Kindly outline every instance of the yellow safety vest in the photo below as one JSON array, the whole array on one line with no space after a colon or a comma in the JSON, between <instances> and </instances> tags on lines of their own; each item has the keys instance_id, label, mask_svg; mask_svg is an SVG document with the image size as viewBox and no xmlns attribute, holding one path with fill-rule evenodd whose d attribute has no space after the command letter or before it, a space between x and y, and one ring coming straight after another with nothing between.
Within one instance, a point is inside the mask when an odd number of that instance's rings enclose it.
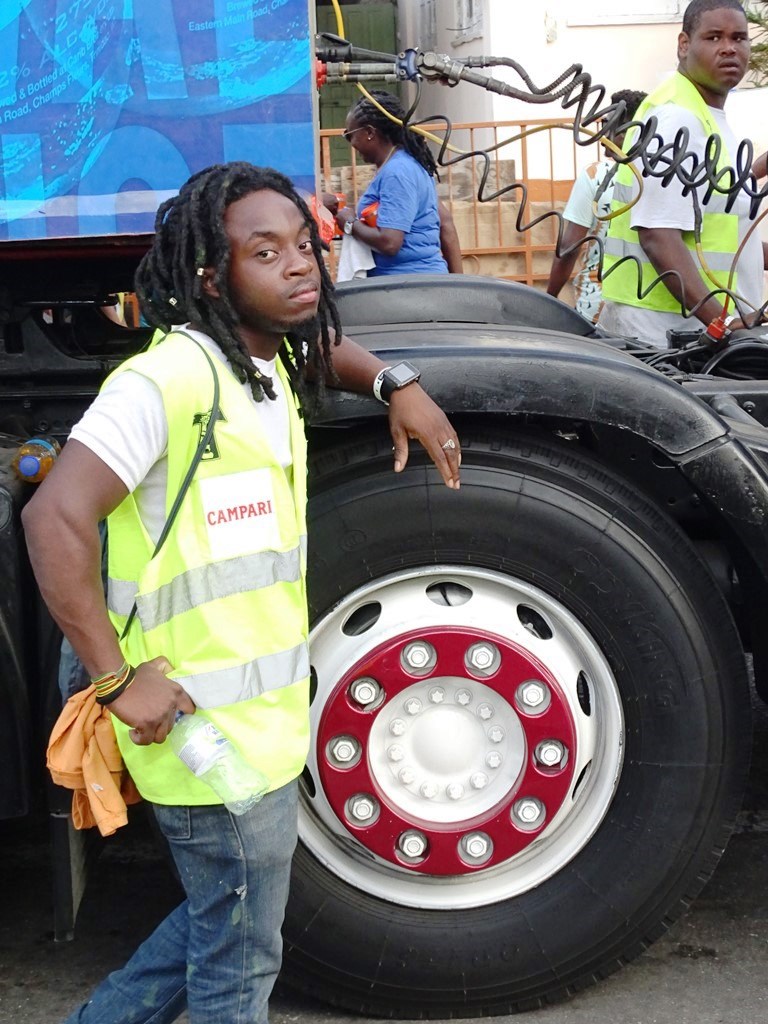
<instances>
[{"instance_id":1,"label":"yellow safety vest","mask_svg":"<svg viewBox=\"0 0 768 1024\"><path fill-rule=\"evenodd\" d=\"M134 495L129 495L108 518L108 606L111 620L120 635L135 601L138 614L120 646L132 666L164 654L174 668L172 673L196 703L252 764L267 776L275 790L301 773L309 744L308 695L309 664L306 588L306 440L286 372L278 359L278 370L288 398L293 467L291 483L268 443L258 412L228 366L212 358L220 384L220 417L163 548L153 559L154 544L141 524ZM203 348L182 332L174 332L150 350L127 361L115 373L129 369L150 379L161 392L168 424L166 516L170 510L208 422L212 410L213 375ZM198 780L165 743L138 747L129 739L127 727L113 716L118 742L126 764L143 797L159 804L202 805L220 802L208 785Z\"/></svg>"},{"instance_id":2,"label":"yellow safety vest","mask_svg":"<svg viewBox=\"0 0 768 1024\"><path fill-rule=\"evenodd\" d=\"M681 313L680 303L663 284L658 285L642 298L638 298L638 272L635 263L628 260L616 269L612 269L623 256L636 256L642 267L641 293L645 291L658 276L639 242L638 232L630 226L631 210L611 219L608 225L603 266L603 296L605 300L660 311ZM702 209L701 245L707 264L720 285L727 286L734 255L739 245L739 219L737 214L724 212L726 197L716 192ZM670 102L687 109L698 118L708 135L719 134L719 127L709 108L692 82L680 73L676 73L643 101L633 118L640 121L650 109ZM638 182L625 163L617 168L611 211L619 210L637 196ZM698 268L699 264L693 232L682 232L683 240ZM731 163L728 155L723 149L718 170ZM637 130L631 130L624 146L625 151L629 150ZM709 291L716 286L700 269L700 274ZM687 196L680 201L692 203L692 196ZM737 279L734 275L733 290L737 291ZM684 165L690 171L690 160Z\"/></svg>"}]
</instances>

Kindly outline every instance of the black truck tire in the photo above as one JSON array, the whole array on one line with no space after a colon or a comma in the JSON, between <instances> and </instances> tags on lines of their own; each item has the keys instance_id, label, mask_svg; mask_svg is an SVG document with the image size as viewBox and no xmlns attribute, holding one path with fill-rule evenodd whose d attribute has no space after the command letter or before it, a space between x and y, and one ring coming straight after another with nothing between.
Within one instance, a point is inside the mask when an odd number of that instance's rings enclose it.
<instances>
[{"instance_id":1,"label":"black truck tire","mask_svg":"<svg viewBox=\"0 0 768 1024\"><path fill-rule=\"evenodd\" d=\"M641 953L686 907L712 873L730 835L748 768L750 727L748 687L741 646L725 601L682 531L647 498L581 450L563 441L479 432L464 437L461 490L445 489L433 468L415 451L405 473L391 473L391 441L379 434L319 453L311 470L309 581L314 677L312 747L302 787L300 839L285 927L285 980L310 994L357 1012L402 1019L492 1015L534 1008L591 984Z\"/></svg>"}]
</instances>

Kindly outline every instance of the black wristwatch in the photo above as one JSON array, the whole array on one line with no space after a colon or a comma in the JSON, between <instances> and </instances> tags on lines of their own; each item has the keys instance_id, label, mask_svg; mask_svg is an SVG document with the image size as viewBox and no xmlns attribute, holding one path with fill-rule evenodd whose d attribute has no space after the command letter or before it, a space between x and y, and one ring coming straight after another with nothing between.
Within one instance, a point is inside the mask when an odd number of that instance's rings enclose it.
<instances>
[{"instance_id":1,"label":"black wristwatch","mask_svg":"<svg viewBox=\"0 0 768 1024\"><path fill-rule=\"evenodd\" d=\"M389 404L389 400L393 392L401 389L420 380L421 373L413 364L407 361L402 361L392 366L386 367L377 375L373 383L373 394L377 399L385 404Z\"/></svg>"}]
</instances>

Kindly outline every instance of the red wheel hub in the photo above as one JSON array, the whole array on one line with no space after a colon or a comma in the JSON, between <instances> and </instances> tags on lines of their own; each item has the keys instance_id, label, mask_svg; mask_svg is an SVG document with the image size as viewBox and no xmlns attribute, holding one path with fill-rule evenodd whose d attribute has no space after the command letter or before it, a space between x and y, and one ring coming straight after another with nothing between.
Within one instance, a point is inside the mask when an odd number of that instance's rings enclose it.
<instances>
[{"instance_id":1,"label":"red wheel hub","mask_svg":"<svg viewBox=\"0 0 768 1024\"><path fill-rule=\"evenodd\" d=\"M364 847L388 862L433 875L458 875L499 864L520 853L551 823L571 791L576 753L576 734L569 704L551 672L529 652L501 636L468 628L433 627L403 634L376 647L350 669L334 688L321 717L317 740L317 761L326 798L341 823Z\"/></svg>"}]
</instances>

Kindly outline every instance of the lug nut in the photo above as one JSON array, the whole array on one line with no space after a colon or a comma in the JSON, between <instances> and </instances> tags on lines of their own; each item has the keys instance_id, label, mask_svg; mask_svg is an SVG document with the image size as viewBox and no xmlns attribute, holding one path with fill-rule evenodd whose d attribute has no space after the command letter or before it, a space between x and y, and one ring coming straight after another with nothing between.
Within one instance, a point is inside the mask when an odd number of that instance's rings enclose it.
<instances>
[{"instance_id":1,"label":"lug nut","mask_svg":"<svg viewBox=\"0 0 768 1024\"><path fill-rule=\"evenodd\" d=\"M420 832L414 830L410 830L401 834L398 840L398 847L403 854L410 858L420 858L424 856L428 845L426 837Z\"/></svg>"},{"instance_id":2,"label":"lug nut","mask_svg":"<svg viewBox=\"0 0 768 1024\"><path fill-rule=\"evenodd\" d=\"M483 674L489 674L495 670L500 660L500 655L498 649L494 646L488 643L483 642L472 645L468 650L465 659L468 666Z\"/></svg>"},{"instance_id":3,"label":"lug nut","mask_svg":"<svg viewBox=\"0 0 768 1024\"><path fill-rule=\"evenodd\" d=\"M363 823L368 823L373 821L378 814L378 803L374 797L364 794L360 794L351 798L348 803L349 815L357 821Z\"/></svg>"},{"instance_id":4,"label":"lug nut","mask_svg":"<svg viewBox=\"0 0 768 1024\"><path fill-rule=\"evenodd\" d=\"M359 750L359 746L356 740L351 737L345 736L341 736L333 740L330 747L330 751L333 758L338 762L342 764L346 764L352 761L356 756Z\"/></svg>"},{"instance_id":5,"label":"lug nut","mask_svg":"<svg viewBox=\"0 0 768 1024\"><path fill-rule=\"evenodd\" d=\"M368 706L376 702L381 693L381 689L378 683L373 679L365 677L356 681L351 688L351 696L358 704L364 707Z\"/></svg>"},{"instance_id":6,"label":"lug nut","mask_svg":"<svg viewBox=\"0 0 768 1024\"><path fill-rule=\"evenodd\" d=\"M540 709L544 705L548 697L548 689L544 684L537 681L531 681L523 683L518 689L517 695L520 702L526 707L532 709Z\"/></svg>"},{"instance_id":7,"label":"lug nut","mask_svg":"<svg viewBox=\"0 0 768 1024\"><path fill-rule=\"evenodd\" d=\"M416 641L406 645L402 653L402 660L409 669L417 673L426 673L433 667L436 662L436 653L433 647L425 641Z\"/></svg>"},{"instance_id":8,"label":"lug nut","mask_svg":"<svg viewBox=\"0 0 768 1024\"><path fill-rule=\"evenodd\" d=\"M543 688L537 684L530 684L523 688L521 695L523 702L528 706L535 707L542 703L545 695Z\"/></svg>"},{"instance_id":9,"label":"lug nut","mask_svg":"<svg viewBox=\"0 0 768 1024\"><path fill-rule=\"evenodd\" d=\"M461 846L466 856L471 859L476 861L480 861L489 857L491 850L491 842L489 837L482 833L470 833L461 838Z\"/></svg>"},{"instance_id":10,"label":"lug nut","mask_svg":"<svg viewBox=\"0 0 768 1024\"><path fill-rule=\"evenodd\" d=\"M552 768L560 765L565 755L565 749L562 743L556 740L544 740L539 743L535 749L535 756L537 761L541 764L546 767Z\"/></svg>"},{"instance_id":11,"label":"lug nut","mask_svg":"<svg viewBox=\"0 0 768 1024\"><path fill-rule=\"evenodd\" d=\"M537 798L533 797L523 798L517 801L513 806L512 813L518 824L524 828L532 828L537 826L540 822L544 813L544 806Z\"/></svg>"},{"instance_id":12,"label":"lug nut","mask_svg":"<svg viewBox=\"0 0 768 1024\"><path fill-rule=\"evenodd\" d=\"M429 662L429 652L425 645L417 644L412 644L405 652L405 659L411 667L419 669L424 667Z\"/></svg>"},{"instance_id":13,"label":"lug nut","mask_svg":"<svg viewBox=\"0 0 768 1024\"><path fill-rule=\"evenodd\" d=\"M536 820L540 812L536 805L533 801L522 801L517 809L518 814L522 821L527 823L531 823Z\"/></svg>"}]
</instances>

